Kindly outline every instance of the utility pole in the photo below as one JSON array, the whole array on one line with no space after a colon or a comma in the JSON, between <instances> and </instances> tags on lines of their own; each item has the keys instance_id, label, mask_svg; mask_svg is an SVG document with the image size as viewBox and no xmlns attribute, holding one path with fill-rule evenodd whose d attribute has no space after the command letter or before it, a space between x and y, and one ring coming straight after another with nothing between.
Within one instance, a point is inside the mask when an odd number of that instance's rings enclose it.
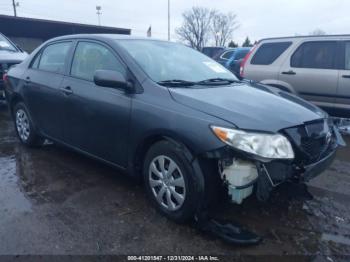
<instances>
[{"instance_id":1,"label":"utility pole","mask_svg":"<svg viewBox=\"0 0 350 262\"><path fill-rule=\"evenodd\" d=\"M168 0L168 41L170 41L170 0Z\"/></svg>"},{"instance_id":2,"label":"utility pole","mask_svg":"<svg viewBox=\"0 0 350 262\"><path fill-rule=\"evenodd\" d=\"M102 10L101 6L96 6L96 13L98 17L98 23L99 27L101 24L100 15L102 15L101 8Z\"/></svg>"},{"instance_id":3,"label":"utility pole","mask_svg":"<svg viewBox=\"0 0 350 262\"><path fill-rule=\"evenodd\" d=\"M16 8L19 6L19 2L15 2L15 0L12 0L14 15L16 18L17 16L17 12Z\"/></svg>"}]
</instances>

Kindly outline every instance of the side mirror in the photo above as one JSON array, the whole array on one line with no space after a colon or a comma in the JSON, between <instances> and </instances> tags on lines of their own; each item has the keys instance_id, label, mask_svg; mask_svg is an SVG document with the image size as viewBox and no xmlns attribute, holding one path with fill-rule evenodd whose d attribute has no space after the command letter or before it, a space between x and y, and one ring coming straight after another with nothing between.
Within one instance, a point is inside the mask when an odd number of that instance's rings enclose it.
<instances>
[{"instance_id":1,"label":"side mirror","mask_svg":"<svg viewBox=\"0 0 350 262\"><path fill-rule=\"evenodd\" d=\"M131 91L132 87L132 83L128 82L125 78L121 73L117 71L107 70L96 70L94 76L94 83L99 86L106 87L115 88L119 88Z\"/></svg>"}]
</instances>

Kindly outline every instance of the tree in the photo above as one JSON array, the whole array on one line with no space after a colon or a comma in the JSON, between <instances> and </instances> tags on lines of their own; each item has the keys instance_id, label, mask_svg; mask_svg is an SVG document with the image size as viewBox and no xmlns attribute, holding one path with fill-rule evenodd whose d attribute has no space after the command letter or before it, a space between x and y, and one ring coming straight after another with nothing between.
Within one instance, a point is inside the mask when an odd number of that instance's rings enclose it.
<instances>
[{"instance_id":1,"label":"tree","mask_svg":"<svg viewBox=\"0 0 350 262\"><path fill-rule=\"evenodd\" d=\"M225 46L229 38L231 38L233 33L239 26L237 20L237 16L231 12L226 14L213 10L212 12L213 14L211 26L211 30L213 37L215 41L215 46Z\"/></svg>"},{"instance_id":2,"label":"tree","mask_svg":"<svg viewBox=\"0 0 350 262\"><path fill-rule=\"evenodd\" d=\"M192 9L185 11L182 15L184 20L181 26L175 30L179 36L182 41L184 41L192 47L198 50L201 50L203 46L207 43L209 36L211 24L214 13L215 12L206 8L198 7L192 7Z\"/></svg>"},{"instance_id":3,"label":"tree","mask_svg":"<svg viewBox=\"0 0 350 262\"><path fill-rule=\"evenodd\" d=\"M322 35L326 35L326 32L321 29L315 29L315 30L309 33L309 35L315 35L313 36Z\"/></svg>"},{"instance_id":4,"label":"tree","mask_svg":"<svg viewBox=\"0 0 350 262\"><path fill-rule=\"evenodd\" d=\"M238 44L236 43L232 40L231 40L228 45L228 47L234 48L238 47Z\"/></svg>"},{"instance_id":5,"label":"tree","mask_svg":"<svg viewBox=\"0 0 350 262\"><path fill-rule=\"evenodd\" d=\"M244 47L251 47L252 45L251 41L250 41L249 37L246 37L246 38L242 45Z\"/></svg>"}]
</instances>

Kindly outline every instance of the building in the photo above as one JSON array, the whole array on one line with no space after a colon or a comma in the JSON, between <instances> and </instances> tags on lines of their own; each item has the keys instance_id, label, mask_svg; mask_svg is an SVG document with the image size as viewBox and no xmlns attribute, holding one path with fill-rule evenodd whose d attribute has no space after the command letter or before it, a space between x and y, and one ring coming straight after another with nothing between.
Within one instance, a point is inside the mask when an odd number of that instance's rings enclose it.
<instances>
[{"instance_id":1,"label":"building","mask_svg":"<svg viewBox=\"0 0 350 262\"><path fill-rule=\"evenodd\" d=\"M131 35L131 29L120 28L74 23L47 20L30 18L9 16L5 15L0 15L0 32L5 35L24 50L30 53L32 51L43 42L54 37L71 34L86 33L97 33L120 34Z\"/></svg>"}]
</instances>

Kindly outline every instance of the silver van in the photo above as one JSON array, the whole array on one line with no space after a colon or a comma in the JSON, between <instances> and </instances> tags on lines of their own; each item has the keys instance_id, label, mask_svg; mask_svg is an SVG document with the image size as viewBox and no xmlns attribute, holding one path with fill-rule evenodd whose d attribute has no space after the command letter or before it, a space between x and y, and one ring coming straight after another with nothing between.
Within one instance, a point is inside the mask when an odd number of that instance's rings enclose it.
<instances>
[{"instance_id":1,"label":"silver van","mask_svg":"<svg viewBox=\"0 0 350 262\"><path fill-rule=\"evenodd\" d=\"M258 42L257 44L242 62L240 72L241 76L247 79L257 81L267 85L274 86L281 89L298 95L308 100L321 107L331 115L341 117L350 118L350 35L336 35L332 36L302 36L264 39Z\"/></svg>"}]
</instances>

